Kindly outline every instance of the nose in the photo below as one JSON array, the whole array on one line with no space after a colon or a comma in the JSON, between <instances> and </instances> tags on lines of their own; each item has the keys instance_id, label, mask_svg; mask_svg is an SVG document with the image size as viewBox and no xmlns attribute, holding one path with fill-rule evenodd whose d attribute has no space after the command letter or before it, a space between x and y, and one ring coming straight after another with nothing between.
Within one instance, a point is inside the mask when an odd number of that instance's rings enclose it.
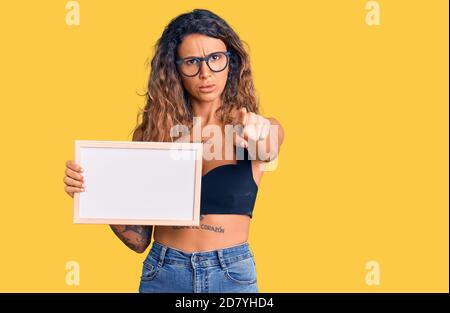
<instances>
[{"instance_id":1,"label":"nose","mask_svg":"<svg viewBox=\"0 0 450 313\"><path fill-rule=\"evenodd\" d=\"M205 60L203 60L200 64L200 75L199 73L200 78L206 78L211 76L211 71L208 65L207 65Z\"/></svg>"}]
</instances>

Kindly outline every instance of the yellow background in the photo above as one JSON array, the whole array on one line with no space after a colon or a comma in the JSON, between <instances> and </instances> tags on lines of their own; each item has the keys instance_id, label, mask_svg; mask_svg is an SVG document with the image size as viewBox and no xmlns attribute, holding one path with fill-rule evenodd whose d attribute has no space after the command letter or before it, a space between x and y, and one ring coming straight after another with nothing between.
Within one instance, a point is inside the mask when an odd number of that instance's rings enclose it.
<instances>
[{"instance_id":1,"label":"yellow background","mask_svg":"<svg viewBox=\"0 0 450 313\"><path fill-rule=\"evenodd\" d=\"M284 126L285 137L276 171L265 173L258 195L249 241L255 254L260 292L349 291L448 291L448 8L448 1L378 1L381 7L381 26L368 26L365 22L365 0L330 1L92 1L80 0L80 27L65 24L65 1L2 1L0 12L1 47L0 51L1 203L1 228L0 291L137 291L141 267L145 254L136 254L120 242L106 225L76 225L72 224L73 200L63 191L64 161L74 158L74 140L131 140L130 132L135 125L137 109L145 103L136 93L145 91L148 70L144 65L164 27L174 16L196 8L207 8L222 16L249 45L256 87L260 95L263 115L276 117ZM380 263L381 285L367 286L365 263L372 260ZM66 286L66 261L80 262L80 286Z\"/></svg>"}]
</instances>

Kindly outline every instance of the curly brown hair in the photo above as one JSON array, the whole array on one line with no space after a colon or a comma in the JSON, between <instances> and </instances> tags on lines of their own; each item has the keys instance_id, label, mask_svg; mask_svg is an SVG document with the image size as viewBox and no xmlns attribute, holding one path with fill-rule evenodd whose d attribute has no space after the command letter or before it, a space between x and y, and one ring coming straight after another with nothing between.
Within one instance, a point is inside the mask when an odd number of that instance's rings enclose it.
<instances>
[{"instance_id":1,"label":"curly brown hair","mask_svg":"<svg viewBox=\"0 0 450 313\"><path fill-rule=\"evenodd\" d=\"M172 142L176 139L170 136L170 129L176 125L185 125L191 130L193 126L193 112L188 93L183 86L175 61L177 48L185 36L195 33L204 35L222 40L230 52L229 71L225 88L221 95L222 105L216 111L216 115L225 125L232 122L231 110L245 107L247 111L259 114L259 105L252 77L249 55L245 49L244 44L248 46L224 20L210 11L202 9L195 9L191 12L182 14L171 20L165 28L161 37L155 44L155 53L151 61L151 68L146 95L146 104L144 109L138 109L137 124L133 131L133 141L167 141ZM138 123L141 115L143 116L142 123Z\"/></svg>"}]
</instances>

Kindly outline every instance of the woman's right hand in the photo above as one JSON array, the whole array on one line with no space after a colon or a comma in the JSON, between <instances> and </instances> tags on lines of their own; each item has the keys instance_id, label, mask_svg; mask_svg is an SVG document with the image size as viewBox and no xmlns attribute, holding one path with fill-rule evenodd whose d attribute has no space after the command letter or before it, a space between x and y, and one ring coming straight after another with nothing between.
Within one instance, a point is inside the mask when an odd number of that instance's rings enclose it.
<instances>
[{"instance_id":1,"label":"woman's right hand","mask_svg":"<svg viewBox=\"0 0 450 313\"><path fill-rule=\"evenodd\" d=\"M84 192L84 178L82 175L83 170L81 166L71 159L66 162L66 168L65 175L63 180L65 184L64 190L67 194L73 198L75 192Z\"/></svg>"}]
</instances>

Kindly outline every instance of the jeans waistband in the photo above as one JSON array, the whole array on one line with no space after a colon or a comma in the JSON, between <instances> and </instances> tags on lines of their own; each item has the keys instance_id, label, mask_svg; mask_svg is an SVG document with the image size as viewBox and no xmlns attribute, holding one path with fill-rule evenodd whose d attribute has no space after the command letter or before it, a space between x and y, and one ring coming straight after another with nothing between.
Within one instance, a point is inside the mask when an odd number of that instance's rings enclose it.
<instances>
[{"instance_id":1,"label":"jeans waistband","mask_svg":"<svg viewBox=\"0 0 450 313\"><path fill-rule=\"evenodd\" d=\"M224 268L228 265L234 262L248 258L254 257L249 244L247 241L243 243L233 246L214 250L194 252L189 253L172 247L167 246L161 243L154 241L147 258L151 256L156 260L161 267L163 263L177 264L191 267L206 267L220 265Z\"/></svg>"}]
</instances>

